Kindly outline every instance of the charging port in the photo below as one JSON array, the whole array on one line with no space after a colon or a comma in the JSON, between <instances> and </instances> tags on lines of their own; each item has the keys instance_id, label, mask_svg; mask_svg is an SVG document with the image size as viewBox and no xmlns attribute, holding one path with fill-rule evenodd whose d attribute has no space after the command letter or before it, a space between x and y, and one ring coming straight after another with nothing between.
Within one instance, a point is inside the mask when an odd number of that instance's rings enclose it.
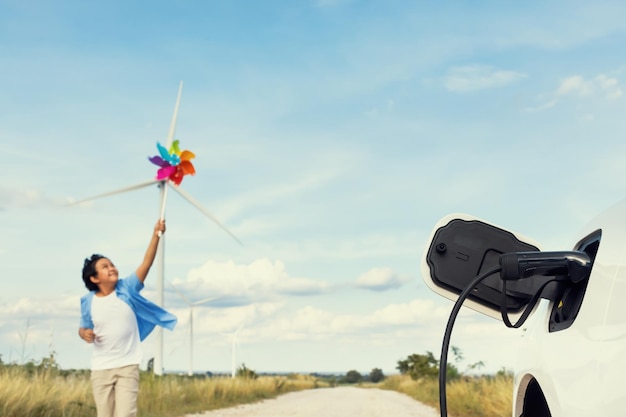
<instances>
[{"instance_id":1,"label":"charging port","mask_svg":"<svg viewBox=\"0 0 626 417\"><path fill-rule=\"evenodd\" d=\"M568 285L562 292L558 298L554 299L554 304L551 313L549 323L549 331L552 332L560 331L568 328L572 325L578 314L582 305L588 282L588 278L579 282ZM592 233L577 243L574 250L584 252L589 256L591 263L591 269L599 248L601 237L601 230L597 230Z\"/></svg>"}]
</instances>

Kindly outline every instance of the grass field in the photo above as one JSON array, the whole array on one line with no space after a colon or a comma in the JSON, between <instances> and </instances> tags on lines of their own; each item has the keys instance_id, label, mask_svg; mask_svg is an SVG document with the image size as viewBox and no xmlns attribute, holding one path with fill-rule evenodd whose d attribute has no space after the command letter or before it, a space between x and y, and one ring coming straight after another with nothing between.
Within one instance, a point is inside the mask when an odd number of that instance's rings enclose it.
<instances>
[{"instance_id":1,"label":"grass field","mask_svg":"<svg viewBox=\"0 0 626 417\"><path fill-rule=\"evenodd\" d=\"M509 373L495 376L467 377L455 379L447 384L447 401L448 415L456 417L509 417L512 412L513 378ZM424 403L439 409L439 391L438 380L434 378L427 378L416 380L407 375L395 375L385 379L376 387L402 392Z\"/></svg>"},{"instance_id":2,"label":"grass field","mask_svg":"<svg viewBox=\"0 0 626 417\"><path fill-rule=\"evenodd\" d=\"M329 386L325 382L312 377L299 375L281 376L260 376L256 379L248 378L229 378L223 377L213 378L170 375L158 376L142 372L141 376L138 406L142 416L149 417L176 417L187 414L252 402L267 398L272 398L287 392ZM68 372L55 369L44 369L20 366L0 366L0 417L96 417L96 412L92 395L88 371Z\"/></svg>"},{"instance_id":3,"label":"grass field","mask_svg":"<svg viewBox=\"0 0 626 417\"><path fill-rule=\"evenodd\" d=\"M256 378L202 377L191 377L175 375L156 376L142 371L138 404L142 417L173 417L273 398L284 393L295 391L335 385L336 381L296 374L285 376L260 376ZM0 417L95 417L96 413L92 397L89 371L65 371L49 365L44 361L38 365L0 365ZM450 382L448 386L448 410L451 417L504 417L511 416L512 378L509 374L475 378L463 377ZM413 381L408 375L394 375L377 384L367 383L361 384L362 388L374 387L402 392L424 403L438 408L438 380L426 378Z\"/></svg>"}]
</instances>

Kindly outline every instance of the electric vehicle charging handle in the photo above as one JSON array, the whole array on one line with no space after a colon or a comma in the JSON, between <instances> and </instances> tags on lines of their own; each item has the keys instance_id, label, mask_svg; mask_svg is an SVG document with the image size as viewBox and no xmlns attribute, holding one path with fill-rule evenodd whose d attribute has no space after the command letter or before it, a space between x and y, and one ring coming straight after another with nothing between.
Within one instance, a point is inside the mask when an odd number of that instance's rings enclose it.
<instances>
[{"instance_id":1,"label":"electric vehicle charging handle","mask_svg":"<svg viewBox=\"0 0 626 417\"><path fill-rule=\"evenodd\" d=\"M516 280L529 278L535 276L543 276L566 277L571 283L578 283L589 277L592 262L588 254L580 251L536 252L523 252L505 253L500 256L501 274L501 280Z\"/></svg>"}]
</instances>

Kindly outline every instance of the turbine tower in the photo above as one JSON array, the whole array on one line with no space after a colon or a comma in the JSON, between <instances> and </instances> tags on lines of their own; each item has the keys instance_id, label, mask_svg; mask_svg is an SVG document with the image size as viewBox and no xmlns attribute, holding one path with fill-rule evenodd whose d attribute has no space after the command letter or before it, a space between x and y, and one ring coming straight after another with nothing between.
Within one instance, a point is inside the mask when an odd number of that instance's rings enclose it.
<instances>
[{"instance_id":1,"label":"turbine tower","mask_svg":"<svg viewBox=\"0 0 626 417\"><path fill-rule=\"evenodd\" d=\"M167 195L167 190L171 188L226 232L236 241L243 246L242 242L195 199L189 194L176 185L170 183L169 179L161 180L154 179L120 189L104 193L71 203L68 205L76 205L99 198L132 191L157 184L160 190L160 218L164 219L165 206ZM164 254L165 248L165 239L161 238L159 242L157 257L158 274L157 285L157 297L156 304L162 307L164 306L164 280L165 258ZM157 348L154 363L154 373L158 375L163 375L163 332L161 327L158 326L154 329L157 337ZM183 84L182 80L179 85L178 93L166 143L165 148L169 149L174 138L178 113L182 92Z\"/></svg>"},{"instance_id":2,"label":"turbine tower","mask_svg":"<svg viewBox=\"0 0 626 417\"><path fill-rule=\"evenodd\" d=\"M232 342L231 349L232 349L231 356L231 378L235 378L236 374L236 346L240 344L239 343L237 337L239 333L242 329L244 326L243 322L232 334L231 332L231 344Z\"/></svg>"},{"instance_id":3,"label":"turbine tower","mask_svg":"<svg viewBox=\"0 0 626 417\"><path fill-rule=\"evenodd\" d=\"M209 297L198 301L193 302L180 291L174 284L170 282L170 284L172 287L178 294L190 307L189 314L190 331L189 332L189 364L188 375L191 376L193 375L193 344L194 346L193 337L193 315L194 307L222 298L218 296Z\"/></svg>"}]
</instances>

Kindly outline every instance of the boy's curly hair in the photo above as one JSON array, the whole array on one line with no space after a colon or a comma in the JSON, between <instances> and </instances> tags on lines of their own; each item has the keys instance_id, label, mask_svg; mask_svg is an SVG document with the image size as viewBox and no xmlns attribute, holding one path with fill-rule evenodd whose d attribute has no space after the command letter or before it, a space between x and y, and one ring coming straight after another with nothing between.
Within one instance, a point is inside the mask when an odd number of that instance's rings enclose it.
<instances>
[{"instance_id":1,"label":"boy's curly hair","mask_svg":"<svg viewBox=\"0 0 626 417\"><path fill-rule=\"evenodd\" d=\"M95 265L98 260L106 257L99 254L92 254L92 256L88 258L85 258L83 267L82 272L82 278L85 285L89 291L98 291L98 286L90 280L90 277L96 275Z\"/></svg>"}]
</instances>

